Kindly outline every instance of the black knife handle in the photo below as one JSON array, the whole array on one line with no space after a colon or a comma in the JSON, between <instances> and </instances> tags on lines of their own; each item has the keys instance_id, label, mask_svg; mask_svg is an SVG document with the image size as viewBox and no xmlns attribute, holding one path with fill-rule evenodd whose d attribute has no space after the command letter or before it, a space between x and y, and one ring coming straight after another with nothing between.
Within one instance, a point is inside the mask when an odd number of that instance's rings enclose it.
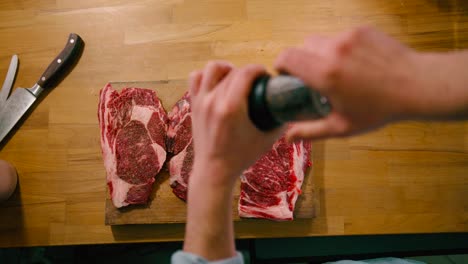
<instances>
[{"instance_id":1,"label":"black knife handle","mask_svg":"<svg viewBox=\"0 0 468 264\"><path fill-rule=\"evenodd\" d=\"M78 61L81 56L84 47L84 43L80 36L74 33L71 33L65 46L65 47L57 57L53 60L45 71L41 76L37 82L38 85L45 89L52 88L58 84L69 72Z\"/></svg>"}]
</instances>

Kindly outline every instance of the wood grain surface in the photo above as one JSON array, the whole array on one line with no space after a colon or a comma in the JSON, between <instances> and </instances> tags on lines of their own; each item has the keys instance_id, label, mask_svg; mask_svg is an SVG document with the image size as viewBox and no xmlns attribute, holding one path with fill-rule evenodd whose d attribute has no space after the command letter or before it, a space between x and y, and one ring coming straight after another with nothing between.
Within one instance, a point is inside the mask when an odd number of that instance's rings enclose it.
<instances>
[{"instance_id":1,"label":"wood grain surface","mask_svg":"<svg viewBox=\"0 0 468 264\"><path fill-rule=\"evenodd\" d=\"M122 208L116 208L113 204L109 194L106 195L105 222L108 225L139 224L183 223L186 223L186 203L173 194L169 182L169 173L167 168L165 166L156 177L152 192L148 204L142 205L133 205ZM112 87L119 91L123 88L128 87L135 87L155 90L167 113L169 112L176 103L184 94L187 90L187 80L166 80L164 81L136 82L111 82ZM314 217L316 212L315 208L318 203L317 197L314 194L313 188L314 184L313 180L312 169L308 169L301 188L302 192L297 201L293 216L297 219L309 219ZM241 219L238 214L238 203L240 192L240 181L237 181L234 191L233 204L233 219L236 221L256 221L251 219Z\"/></svg>"},{"instance_id":2,"label":"wood grain surface","mask_svg":"<svg viewBox=\"0 0 468 264\"><path fill-rule=\"evenodd\" d=\"M105 174L100 152L97 113L98 92L108 81L144 81L185 79L191 70L202 67L208 60L217 59L229 60L236 64L259 63L271 68L274 59L283 48L299 44L310 34L332 35L362 24L371 24L418 50L431 51L448 51L468 48L468 2L461 0L327 0L150 0L144 1L76 0L2 0L0 6L0 79L6 72L12 54L19 54L20 66L15 86L30 87L62 48L69 32L79 33L86 43L85 51L74 71L35 108L0 151L0 158L15 164L19 175L19 188L10 200L0 205L0 247L23 246L182 240L184 233L184 224L109 226L104 224L106 195ZM461 232L468 232L468 123L437 123L403 122L357 137L315 142L313 156L315 164L312 170L319 200L317 218L281 223L266 221L240 221L235 224L237 238L331 235Z\"/></svg>"}]
</instances>

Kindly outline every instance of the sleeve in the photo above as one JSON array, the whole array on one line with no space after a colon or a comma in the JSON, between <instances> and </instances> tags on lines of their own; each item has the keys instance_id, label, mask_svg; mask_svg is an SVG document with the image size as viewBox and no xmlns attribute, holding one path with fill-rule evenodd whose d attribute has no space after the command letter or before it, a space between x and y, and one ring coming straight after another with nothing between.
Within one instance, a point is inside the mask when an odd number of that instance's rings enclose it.
<instances>
[{"instance_id":1,"label":"sleeve","mask_svg":"<svg viewBox=\"0 0 468 264\"><path fill-rule=\"evenodd\" d=\"M231 258L213 261L209 261L197 255L179 250L172 255L171 262L173 264L244 264L243 255L239 252L237 252L237 255Z\"/></svg>"}]
</instances>

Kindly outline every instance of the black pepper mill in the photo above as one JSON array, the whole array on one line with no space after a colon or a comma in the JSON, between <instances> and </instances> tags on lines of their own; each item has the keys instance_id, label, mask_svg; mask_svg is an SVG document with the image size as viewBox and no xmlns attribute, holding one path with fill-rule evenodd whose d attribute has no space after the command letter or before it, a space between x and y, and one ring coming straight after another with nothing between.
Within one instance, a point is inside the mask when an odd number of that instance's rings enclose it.
<instances>
[{"instance_id":1,"label":"black pepper mill","mask_svg":"<svg viewBox=\"0 0 468 264\"><path fill-rule=\"evenodd\" d=\"M271 130L287 122L292 121L306 120L322 118L329 114L331 110L331 106L326 98L308 87L299 79L295 77L287 75L280 75L273 77L269 75L263 75L255 80L251 91L249 95L248 108L250 118L257 128L263 131Z\"/></svg>"}]
</instances>

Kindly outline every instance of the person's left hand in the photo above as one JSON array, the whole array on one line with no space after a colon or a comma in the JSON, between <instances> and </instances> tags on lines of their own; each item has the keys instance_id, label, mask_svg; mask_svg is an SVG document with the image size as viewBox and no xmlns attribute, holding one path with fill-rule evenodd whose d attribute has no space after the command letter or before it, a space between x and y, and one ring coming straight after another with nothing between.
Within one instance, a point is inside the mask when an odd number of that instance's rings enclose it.
<instances>
[{"instance_id":1,"label":"person's left hand","mask_svg":"<svg viewBox=\"0 0 468 264\"><path fill-rule=\"evenodd\" d=\"M233 184L242 171L255 162L261 154L268 150L280 135L282 128L268 133L262 132L255 127L249 118L247 104L249 92L256 77L266 72L263 66L253 65L237 68L226 62L214 61L207 64L203 71L192 72L189 82L192 108L192 122L195 158L193 178L203 174L204 180L213 180L218 183L224 184L229 183ZM205 171L216 171L216 174L210 174Z\"/></svg>"}]
</instances>

